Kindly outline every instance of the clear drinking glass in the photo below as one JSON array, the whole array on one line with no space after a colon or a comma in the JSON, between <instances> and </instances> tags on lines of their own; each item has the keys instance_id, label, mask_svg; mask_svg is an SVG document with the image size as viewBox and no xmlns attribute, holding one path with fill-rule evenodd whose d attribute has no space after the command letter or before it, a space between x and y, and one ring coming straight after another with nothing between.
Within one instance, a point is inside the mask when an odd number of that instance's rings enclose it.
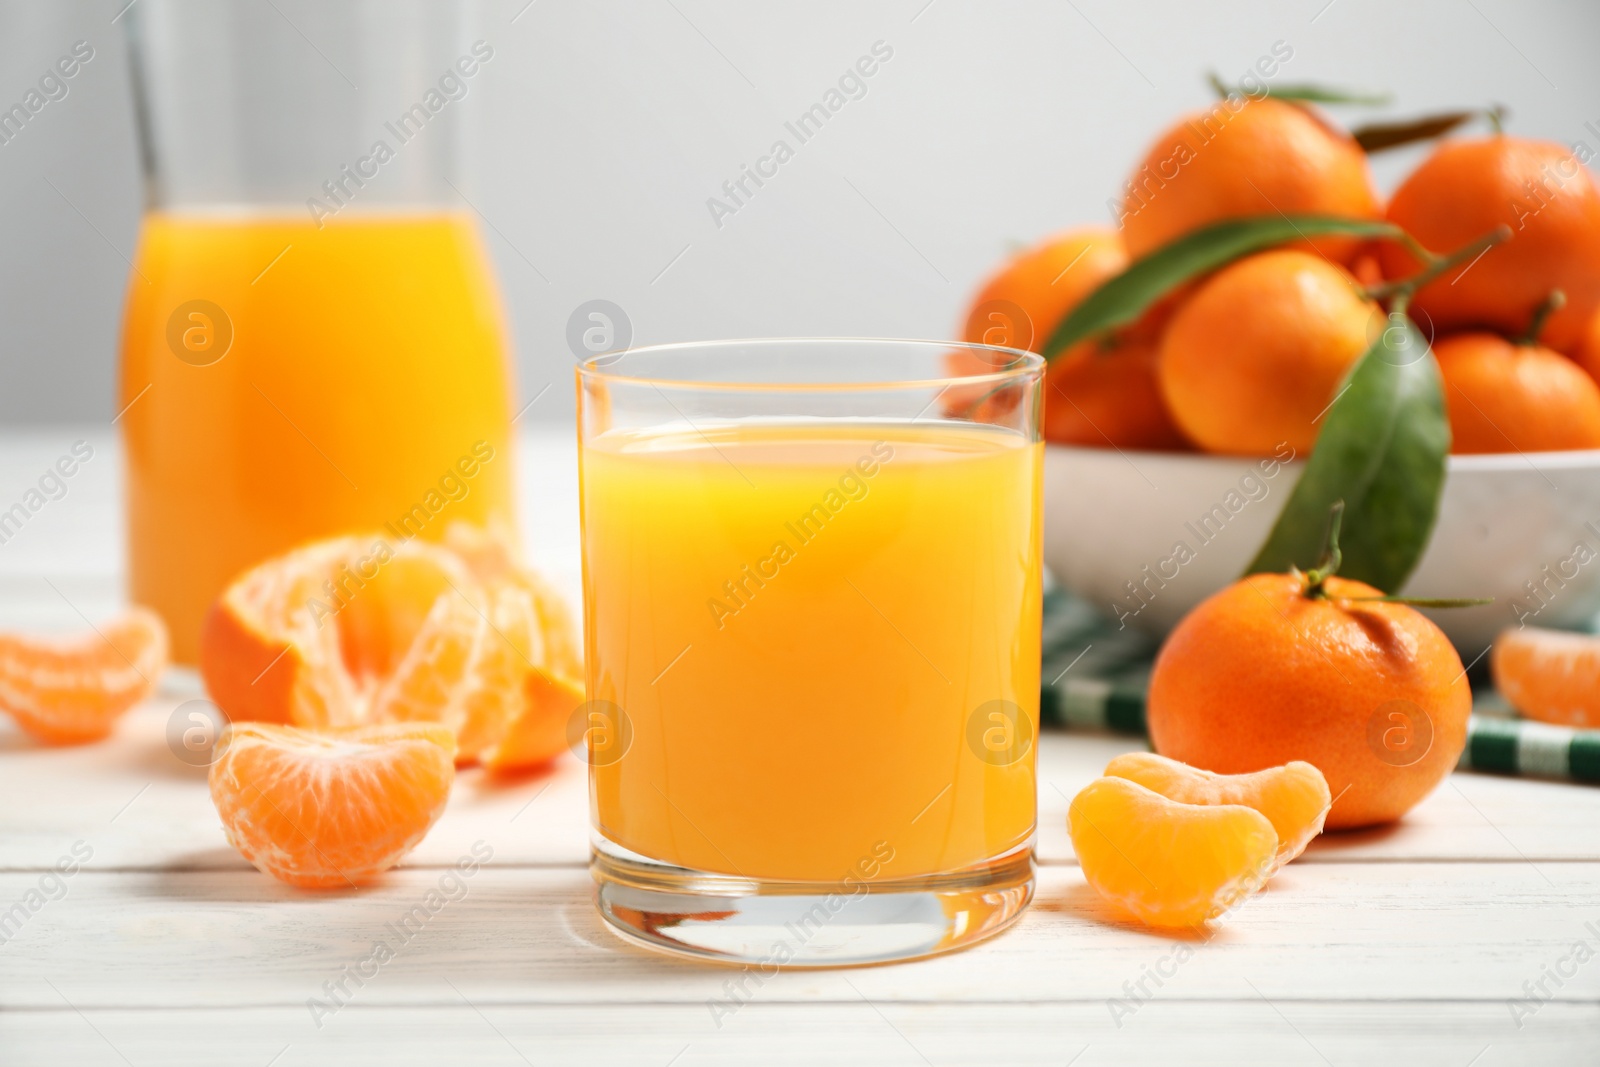
<instances>
[{"instance_id":1,"label":"clear drinking glass","mask_svg":"<svg viewBox=\"0 0 1600 1067\"><path fill-rule=\"evenodd\" d=\"M778 966L845 965L905 959L964 946L1004 928L1032 898L1041 627L1039 403L1042 359L1019 350L928 341L814 339L711 342L636 349L591 358L578 368L588 714L574 723L587 737L598 908L624 938L695 957Z\"/></svg>"},{"instance_id":2,"label":"clear drinking glass","mask_svg":"<svg viewBox=\"0 0 1600 1067\"><path fill-rule=\"evenodd\" d=\"M203 615L226 583L247 567L305 541L342 533L388 530L390 538L436 537L454 520L508 528L512 521L509 382L500 295L457 174L468 104L494 54L493 44L468 35L461 3L433 0L141 0L126 11L147 205L128 289L122 336L120 426L126 451L130 594L166 618L177 663L194 663ZM464 493L452 471L474 468Z\"/></svg>"}]
</instances>

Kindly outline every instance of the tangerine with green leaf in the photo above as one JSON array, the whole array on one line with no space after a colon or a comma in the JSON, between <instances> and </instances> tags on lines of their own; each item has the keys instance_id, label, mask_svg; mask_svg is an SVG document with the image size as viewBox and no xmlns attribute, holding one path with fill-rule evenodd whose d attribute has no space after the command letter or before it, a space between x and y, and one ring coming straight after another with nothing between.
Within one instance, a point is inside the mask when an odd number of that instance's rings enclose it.
<instances>
[{"instance_id":1,"label":"tangerine with green leaf","mask_svg":"<svg viewBox=\"0 0 1600 1067\"><path fill-rule=\"evenodd\" d=\"M972 344L998 345L1038 351L1058 323L1093 290L1128 266L1128 257L1119 234L1107 227L1085 227L1056 234L1014 255L984 283L975 296L963 321L963 339Z\"/></svg>"},{"instance_id":2,"label":"tangerine with green leaf","mask_svg":"<svg viewBox=\"0 0 1600 1067\"><path fill-rule=\"evenodd\" d=\"M1189 447L1168 412L1156 384L1154 340L1171 307L1163 302L1115 337L1075 345L1051 361L1046 373L1041 426L1044 438L1054 443L1134 449L1180 449ZM1056 235L1017 255L980 288L964 320L964 339L969 343L998 345L1040 351L1061 321L1089 294L1129 265L1120 237L1107 228L1084 228ZM974 354L956 353L956 371L976 369Z\"/></svg>"},{"instance_id":3,"label":"tangerine with green leaf","mask_svg":"<svg viewBox=\"0 0 1600 1067\"><path fill-rule=\"evenodd\" d=\"M1168 636L1157 657L1149 686L1147 716L1152 745L1159 754L1220 774L1243 774L1302 760L1321 770L1335 799L1325 822L1330 830L1393 822L1412 808L1453 769L1465 744L1472 697L1459 656L1440 628L1410 605L1388 600L1371 585L1337 577L1337 528L1330 562L1309 573L1261 573L1248 576L1201 602Z\"/></svg>"},{"instance_id":4,"label":"tangerine with green leaf","mask_svg":"<svg viewBox=\"0 0 1600 1067\"><path fill-rule=\"evenodd\" d=\"M1454 248L1499 225L1510 226L1510 239L1473 261L1434 280L1417 292L1413 306L1417 319L1438 332L1483 326L1505 333L1520 332L1541 303L1555 288L1565 291L1568 304L1547 321L1537 340L1565 354L1578 349L1590 318L1600 306L1600 184L1569 148L1559 144L1497 134L1487 137L1443 142L1397 189L1389 202L1386 216L1433 252ZM1386 243L1380 251L1385 273L1393 279L1416 271L1418 258L1401 243Z\"/></svg>"}]
</instances>

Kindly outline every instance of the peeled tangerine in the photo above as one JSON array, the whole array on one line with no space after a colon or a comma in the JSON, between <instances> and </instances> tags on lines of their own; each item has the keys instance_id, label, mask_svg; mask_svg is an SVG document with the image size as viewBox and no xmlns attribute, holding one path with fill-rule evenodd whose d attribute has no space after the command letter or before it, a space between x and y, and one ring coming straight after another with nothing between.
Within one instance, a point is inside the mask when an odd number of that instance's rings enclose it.
<instances>
[{"instance_id":1,"label":"peeled tangerine","mask_svg":"<svg viewBox=\"0 0 1600 1067\"><path fill-rule=\"evenodd\" d=\"M1571 727L1588 728L1600 727L1600 637L1531 627L1503 631L1497 638L1490 654L1490 665L1495 684L1507 701L1527 718Z\"/></svg>"},{"instance_id":2,"label":"peeled tangerine","mask_svg":"<svg viewBox=\"0 0 1600 1067\"><path fill-rule=\"evenodd\" d=\"M1152 927L1195 927L1216 919L1258 890L1279 867L1299 854L1320 829L1332 802L1322 774L1309 764L1296 763L1251 774L1234 776L1210 774L1152 754L1134 754L1113 760L1106 772L1077 795L1069 808L1069 831L1086 879L1097 892Z\"/></svg>"},{"instance_id":3,"label":"peeled tangerine","mask_svg":"<svg viewBox=\"0 0 1600 1067\"><path fill-rule=\"evenodd\" d=\"M442 545L415 540L396 543L378 535L340 538L308 545L254 567L229 586L209 614L202 631L200 664L209 692L230 719L284 723L315 729L398 722L437 722L451 728L461 762L479 761L502 771L548 761L565 748L565 721L583 700L580 657L572 615L560 597L533 571L516 560L502 540L458 523Z\"/></svg>"},{"instance_id":4,"label":"peeled tangerine","mask_svg":"<svg viewBox=\"0 0 1600 1067\"><path fill-rule=\"evenodd\" d=\"M353 887L372 880L414 848L442 813L454 778L455 739L449 730L437 724L390 724L313 732L292 727L236 722L223 729L210 772L210 791L228 839L256 868L287 883L306 888Z\"/></svg>"},{"instance_id":5,"label":"peeled tangerine","mask_svg":"<svg viewBox=\"0 0 1600 1067\"><path fill-rule=\"evenodd\" d=\"M49 744L77 744L99 739L110 734L118 718L153 693L167 662L167 633L159 617L144 608L135 608L86 634L64 639L0 633L0 708L9 713L26 732Z\"/></svg>"}]
</instances>

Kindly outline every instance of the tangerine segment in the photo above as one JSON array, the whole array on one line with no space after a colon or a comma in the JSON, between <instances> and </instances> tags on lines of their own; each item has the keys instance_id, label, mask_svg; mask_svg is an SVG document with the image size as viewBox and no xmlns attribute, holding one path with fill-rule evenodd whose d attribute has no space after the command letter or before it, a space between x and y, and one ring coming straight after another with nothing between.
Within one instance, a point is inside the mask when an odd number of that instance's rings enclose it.
<instances>
[{"instance_id":1,"label":"tangerine segment","mask_svg":"<svg viewBox=\"0 0 1600 1067\"><path fill-rule=\"evenodd\" d=\"M1506 630L1497 637L1490 654L1491 674L1500 693L1526 718L1573 727L1600 727L1600 637L1530 627Z\"/></svg>"},{"instance_id":2,"label":"tangerine segment","mask_svg":"<svg viewBox=\"0 0 1600 1067\"><path fill-rule=\"evenodd\" d=\"M458 556L481 583L491 588L509 585L526 593L531 605L533 628L527 635L528 645L523 650L529 660L564 675L578 676L583 673L582 649L574 616L565 598L547 581L515 553L506 539L482 528L463 523L453 523L446 533L445 545Z\"/></svg>"},{"instance_id":3,"label":"tangerine segment","mask_svg":"<svg viewBox=\"0 0 1600 1067\"><path fill-rule=\"evenodd\" d=\"M442 813L454 778L454 736L438 724L388 724L313 732L294 727L255 723L232 723L223 730L210 773L210 791L228 839L255 867L280 880L304 888L334 888L364 884L394 865L420 841Z\"/></svg>"},{"instance_id":4,"label":"tangerine segment","mask_svg":"<svg viewBox=\"0 0 1600 1067\"><path fill-rule=\"evenodd\" d=\"M483 764L493 772L513 772L549 762L567 748L569 743L568 728L570 717L585 701L585 690L582 681L557 675L535 668L527 676L522 710L497 745L483 756Z\"/></svg>"},{"instance_id":5,"label":"tangerine segment","mask_svg":"<svg viewBox=\"0 0 1600 1067\"><path fill-rule=\"evenodd\" d=\"M370 717L376 722L437 722L449 727L457 739L459 760L475 760L497 745L522 714L525 706L524 679L534 668L527 652L533 630L533 609L524 591L512 587L492 593L487 611L456 595L440 595L410 644L405 656L381 684L370 700Z\"/></svg>"},{"instance_id":6,"label":"tangerine segment","mask_svg":"<svg viewBox=\"0 0 1600 1067\"><path fill-rule=\"evenodd\" d=\"M1074 798L1069 809L1069 832L1086 880L1102 896L1130 912L1147 925L1159 927L1195 927L1216 919L1261 887L1272 872L1279 841L1270 821L1254 808L1232 804L1195 805L1174 801L1133 781L1118 777L1102 777L1092 782Z\"/></svg>"},{"instance_id":7,"label":"tangerine segment","mask_svg":"<svg viewBox=\"0 0 1600 1067\"><path fill-rule=\"evenodd\" d=\"M49 744L71 744L92 741L109 735L118 717L153 693L168 658L168 635L160 618L147 609L135 607L92 633L63 640L17 634L0 634L0 708L11 714L24 731Z\"/></svg>"},{"instance_id":8,"label":"tangerine segment","mask_svg":"<svg viewBox=\"0 0 1600 1067\"><path fill-rule=\"evenodd\" d=\"M1104 770L1106 776L1128 779L1179 803L1202 805L1242 805L1260 812L1271 822L1279 840L1272 868L1274 872L1301 854L1311 839L1321 832L1333 800L1324 775L1310 763L1298 761L1252 773L1228 775L1206 771L1154 753L1140 752L1117 756Z\"/></svg>"}]
</instances>

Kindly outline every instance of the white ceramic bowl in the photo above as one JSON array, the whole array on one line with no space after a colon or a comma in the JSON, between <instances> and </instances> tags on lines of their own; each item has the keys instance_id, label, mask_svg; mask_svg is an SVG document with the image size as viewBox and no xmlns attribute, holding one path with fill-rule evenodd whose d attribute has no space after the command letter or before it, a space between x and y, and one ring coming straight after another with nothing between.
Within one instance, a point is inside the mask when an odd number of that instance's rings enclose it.
<instances>
[{"instance_id":1,"label":"white ceramic bowl","mask_svg":"<svg viewBox=\"0 0 1600 1067\"><path fill-rule=\"evenodd\" d=\"M1193 453L1132 452L1048 445L1044 465L1044 559L1058 581L1127 626L1163 635L1203 598L1239 577L1264 541L1303 466ZM1428 611L1470 663L1502 629L1519 624L1573 628L1585 626L1600 610L1600 451L1451 457L1434 539L1402 593L1422 597L1493 596L1492 606Z\"/></svg>"}]
</instances>

